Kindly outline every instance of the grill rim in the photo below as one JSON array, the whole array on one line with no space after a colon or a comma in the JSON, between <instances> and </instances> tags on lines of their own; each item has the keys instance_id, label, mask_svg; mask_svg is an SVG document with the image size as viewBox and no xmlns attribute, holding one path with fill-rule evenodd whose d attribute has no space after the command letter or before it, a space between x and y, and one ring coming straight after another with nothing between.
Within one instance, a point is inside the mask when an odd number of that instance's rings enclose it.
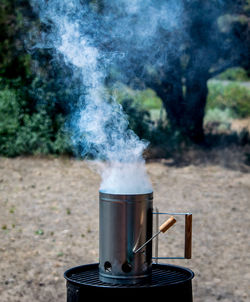
<instances>
[{"instance_id":1,"label":"grill rim","mask_svg":"<svg viewBox=\"0 0 250 302\"><path fill-rule=\"evenodd\" d=\"M175 265L165 264L160 264L152 263L152 278L153 279L149 278L143 282L139 282L135 284L124 284L120 283L114 284L103 282L95 277L99 275L99 271L98 269L99 263L90 263L92 264L87 264L71 268L65 271L64 277L68 282L77 286L97 288L101 287L104 288L134 288L157 287L162 287L173 286L183 284L188 282L193 279L195 275L193 271L188 268ZM70 277L74 274L80 273L80 272L84 273L84 271L90 273L94 276L94 280L88 282L88 277L86 276L87 281L81 282L76 280ZM167 272L167 274L171 274L171 271L175 272L179 274L181 273L181 277L178 281L168 282L164 281L164 272ZM175 276L173 276L173 280L177 279L175 274ZM158 277L161 275L163 277ZM156 279L154 282L154 278Z\"/></svg>"}]
</instances>

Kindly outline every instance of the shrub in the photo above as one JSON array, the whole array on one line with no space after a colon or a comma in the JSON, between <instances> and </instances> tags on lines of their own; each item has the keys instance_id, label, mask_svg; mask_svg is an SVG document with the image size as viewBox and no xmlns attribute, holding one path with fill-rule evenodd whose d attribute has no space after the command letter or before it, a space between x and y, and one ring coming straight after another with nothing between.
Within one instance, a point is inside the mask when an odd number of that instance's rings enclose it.
<instances>
[{"instance_id":1,"label":"shrub","mask_svg":"<svg viewBox=\"0 0 250 302\"><path fill-rule=\"evenodd\" d=\"M59 114L52 118L48 107L44 106L38 110L31 112L27 109L27 103L20 95L17 91L9 89L0 91L0 153L1 155L13 157L14 156L27 154L61 154L70 152L70 146L67 139L67 135L63 131L64 117L60 114Z\"/></svg>"},{"instance_id":2,"label":"shrub","mask_svg":"<svg viewBox=\"0 0 250 302\"><path fill-rule=\"evenodd\" d=\"M225 71L217 76L216 78L220 80L224 80L239 81L249 81L249 79L246 70L240 67L233 67L235 68L230 68Z\"/></svg>"},{"instance_id":3,"label":"shrub","mask_svg":"<svg viewBox=\"0 0 250 302\"><path fill-rule=\"evenodd\" d=\"M138 90L134 90L130 88L127 86L121 84L116 87L117 88L112 90L111 94L115 95L116 100L121 103L124 99L129 99L133 100L134 103L142 108L142 109L147 110L156 109L160 109L162 105L162 101L161 100L152 89Z\"/></svg>"},{"instance_id":4,"label":"shrub","mask_svg":"<svg viewBox=\"0 0 250 302\"><path fill-rule=\"evenodd\" d=\"M250 91L248 88L244 87L239 84L235 83L225 85L221 84L223 83L210 81L208 84L209 91L206 108L206 112L211 109L218 108L224 111L227 107L234 113L236 118L244 118L250 116Z\"/></svg>"},{"instance_id":5,"label":"shrub","mask_svg":"<svg viewBox=\"0 0 250 302\"><path fill-rule=\"evenodd\" d=\"M21 106L16 95L15 91L9 90L0 91L0 154L10 156L14 156L16 152L14 147L16 138L16 134L19 129L20 124Z\"/></svg>"}]
</instances>

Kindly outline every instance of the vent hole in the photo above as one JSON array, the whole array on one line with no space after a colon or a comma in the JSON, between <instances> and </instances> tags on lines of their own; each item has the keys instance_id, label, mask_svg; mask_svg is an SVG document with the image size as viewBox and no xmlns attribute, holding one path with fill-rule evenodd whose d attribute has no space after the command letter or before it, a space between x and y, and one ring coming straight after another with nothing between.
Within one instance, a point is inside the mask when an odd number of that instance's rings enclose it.
<instances>
[{"instance_id":1,"label":"vent hole","mask_svg":"<svg viewBox=\"0 0 250 302\"><path fill-rule=\"evenodd\" d=\"M122 266L122 271L126 273L127 273L131 272L132 268L131 264L130 264L127 262L125 262Z\"/></svg>"},{"instance_id":2,"label":"vent hole","mask_svg":"<svg viewBox=\"0 0 250 302\"><path fill-rule=\"evenodd\" d=\"M104 264L104 268L106 272L111 272L112 268L112 266L110 262L106 261Z\"/></svg>"}]
</instances>

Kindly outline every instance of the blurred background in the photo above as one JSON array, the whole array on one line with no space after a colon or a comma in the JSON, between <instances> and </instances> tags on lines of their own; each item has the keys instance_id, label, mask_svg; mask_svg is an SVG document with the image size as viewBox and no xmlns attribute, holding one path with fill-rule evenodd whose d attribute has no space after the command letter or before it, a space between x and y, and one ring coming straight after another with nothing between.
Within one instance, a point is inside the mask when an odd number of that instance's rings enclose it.
<instances>
[{"instance_id":1,"label":"blurred background","mask_svg":"<svg viewBox=\"0 0 250 302\"><path fill-rule=\"evenodd\" d=\"M164 212L193 212L193 257L190 261L173 263L191 268L195 273L193 284L195 302L248 302L250 297L249 288L250 277L249 246L250 215L249 210L250 181L250 0L218 0L194 1L184 0L178 26L173 25L171 30L160 28L158 48L143 52L142 44L131 53L129 74L126 68L120 68L119 61L114 62L106 80L107 93L121 104L128 118L130 126L140 138L149 141L149 146L144 155L147 161L147 169L154 188L154 205ZM72 146L70 117L79 99L84 93L79 72L64 63L52 49L37 46L38 41L43 39L42 32L49 31L48 24L41 23L29 0L0 0L0 298L1 302L51 301L66 301L66 291L63 272L70 267L98 261L98 193L100 178L81 158L81 150ZM180 255L181 240L170 235L163 243L163 256ZM89 5L90 9L101 15L104 9L102 0L78 1ZM167 64L149 65L160 52L161 58L167 58ZM137 60L132 59L135 52Z\"/></svg>"},{"instance_id":2,"label":"blurred background","mask_svg":"<svg viewBox=\"0 0 250 302\"><path fill-rule=\"evenodd\" d=\"M236 146L244 146L249 143L250 87L249 76L250 64L249 21L250 5L249 1L203 1L183 1L186 6L182 17L183 22L180 31L187 33L188 39L175 39L181 32L176 29L165 37L169 43L175 43L174 50L161 50L167 58L168 65L151 68L146 76L140 77L140 64L135 64L138 72L134 72L128 81L121 82L118 71L111 71L110 77L107 81L107 87L111 87L110 83L119 82L110 88L110 94L115 95L127 114L131 127L139 137L150 141L150 147L146 157L151 158L169 157L191 146L205 148ZM0 53L0 155L9 157L38 154L47 155L71 155L75 153L70 142L70 132L67 128L67 116L82 92L79 81L70 68L56 62L50 49L33 49L32 41L36 40L43 25L27 0L15 1L1 0L0 9L1 38ZM92 6L101 13L102 1L89 1ZM246 150L245 161L249 163L249 154Z\"/></svg>"}]
</instances>

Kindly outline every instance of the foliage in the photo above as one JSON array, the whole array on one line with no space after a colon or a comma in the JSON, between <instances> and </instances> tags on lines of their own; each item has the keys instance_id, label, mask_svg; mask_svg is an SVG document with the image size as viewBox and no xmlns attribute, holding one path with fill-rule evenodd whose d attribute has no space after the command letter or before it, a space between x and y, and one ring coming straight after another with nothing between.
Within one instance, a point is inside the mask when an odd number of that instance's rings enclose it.
<instances>
[{"instance_id":1,"label":"foliage","mask_svg":"<svg viewBox=\"0 0 250 302\"><path fill-rule=\"evenodd\" d=\"M0 76L10 79L20 78L24 82L29 81L31 74L31 56L27 52L24 45L24 42L26 39L25 35L32 26L34 26L35 18L32 12L31 8L29 4L29 0L21 0L23 1L15 0L10 1L8 0L1 0L0 5L0 28L1 26L0 37L1 42L0 45Z\"/></svg>"},{"instance_id":2,"label":"foliage","mask_svg":"<svg viewBox=\"0 0 250 302\"><path fill-rule=\"evenodd\" d=\"M156 109L160 109L162 104L161 100L152 89L148 88L143 90L134 90L128 86L120 84L115 86L117 87L112 89L111 94L115 97L117 101L121 103L123 99L129 99L133 100L133 104L135 104L141 108L142 109L147 110Z\"/></svg>"},{"instance_id":3,"label":"foliage","mask_svg":"<svg viewBox=\"0 0 250 302\"><path fill-rule=\"evenodd\" d=\"M244 68L238 67L233 67L235 68L230 68L226 70L217 76L216 78L220 80L241 81L248 81L250 80L248 76L247 72Z\"/></svg>"},{"instance_id":4,"label":"foliage","mask_svg":"<svg viewBox=\"0 0 250 302\"><path fill-rule=\"evenodd\" d=\"M208 83L209 92L207 100L206 111L217 108L223 110L228 109L232 112L235 117L240 118L250 117L250 90L247 88L236 83L233 83L226 85L220 82L214 82L212 81Z\"/></svg>"},{"instance_id":5,"label":"foliage","mask_svg":"<svg viewBox=\"0 0 250 302\"><path fill-rule=\"evenodd\" d=\"M249 64L248 50L249 46L249 1L184 1L182 24L180 29L176 28L173 33L161 27L160 32L165 31L166 39L161 40L162 54L167 58L166 65L150 66L151 59L145 64L143 54L131 52L131 56L138 58L138 62L132 64L130 69L125 68L123 72L129 71L128 79L132 82L131 74L134 67L135 81L140 82L141 91L130 89L127 83L113 92L127 113L131 128L142 138L149 140L152 145L167 145L174 148L180 144L183 138L177 123L152 122L151 110L160 110L163 101L169 119L173 119L171 114L179 115L178 120L180 124L187 119L196 119L196 111L191 114L188 105L193 103L193 95L199 95L202 91L199 80L205 80L220 73L217 78L229 80L248 80ZM30 29L34 30L39 27L39 21L29 5L29 0L2 0L0 4L0 112L0 155L15 156L23 154L59 154L72 152L64 128L66 112L70 112L76 101L78 96L84 94L73 71L68 69L64 66L54 66L49 51L45 50L34 53L28 52L24 44L26 36ZM224 123L228 119L235 117L250 117L250 101L249 90L236 84L232 84L225 86L220 83L208 82L209 92L207 100L205 121L219 120ZM103 1L90 1L92 5L98 7L97 3ZM229 69L222 73L228 66L243 66Z\"/></svg>"},{"instance_id":6,"label":"foliage","mask_svg":"<svg viewBox=\"0 0 250 302\"><path fill-rule=\"evenodd\" d=\"M40 25L37 17L31 9L29 0L3 0L0 4L0 24L1 28L0 37L1 41L0 46L0 155L13 156L31 154L55 154L72 153L68 140L68 133L64 128L66 112L71 112L68 103L73 104L75 99L70 90L72 86L76 86L71 74L67 68L55 66L49 62L52 56L46 51L39 51L35 53L28 51L27 36L28 33L36 32ZM73 93L77 94L76 88ZM71 102L67 102L70 98Z\"/></svg>"},{"instance_id":7,"label":"foliage","mask_svg":"<svg viewBox=\"0 0 250 302\"><path fill-rule=\"evenodd\" d=\"M6 156L12 156L34 154L62 154L70 151L70 147L65 137L67 137L63 131L64 117L58 114L55 118L51 116L51 108L46 105L30 113L26 102L17 91L8 89L0 90L0 154Z\"/></svg>"},{"instance_id":8,"label":"foliage","mask_svg":"<svg viewBox=\"0 0 250 302\"><path fill-rule=\"evenodd\" d=\"M150 87L162 101L169 121L174 129L191 138L196 143L204 142L203 121L207 97L207 81L231 67L238 66L248 71L250 66L249 53L249 12L245 1L220 1L216 0L208 1L192 0L194 1L173 1L178 9L178 4L183 5L181 12L180 25L177 20L175 29L168 26L159 26L154 36L160 40L159 53L155 54L153 50L150 57L139 47L130 52L132 62L127 69L123 67L118 59L118 68L121 73L125 74L124 78L127 84L133 87L140 83L142 87ZM245 108L244 113L239 111L239 115L247 115ZM161 62L161 55L164 58ZM157 62L153 61L157 57Z\"/></svg>"}]
</instances>

